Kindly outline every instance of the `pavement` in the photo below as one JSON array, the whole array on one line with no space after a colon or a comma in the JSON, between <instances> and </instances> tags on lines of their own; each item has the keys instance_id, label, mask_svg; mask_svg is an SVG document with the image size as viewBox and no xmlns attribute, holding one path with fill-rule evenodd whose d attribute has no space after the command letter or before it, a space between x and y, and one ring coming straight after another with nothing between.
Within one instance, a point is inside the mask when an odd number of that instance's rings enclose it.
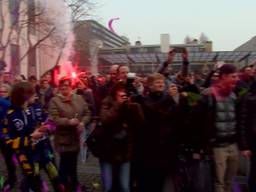
<instances>
[{"instance_id":1,"label":"pavement","mask_svg":"<svg viewBox=\"0 0 256 192\"><path fill-rule=\"evenodd\" d=\"M102 192L102 190L100 178L100 173L99 164L97 158L96 158L89 154L89 158L84 161L84 158L79 157L78 166L78 173L79 181L82 185L86 186L86 192ZM247 177L243 176L238 176L235 183L233 184L234 188L235 188L233 192L248 192L247 184ZM6 177L6 170L5 163L4 163L2 155L0 155L0 176L1 174L0 181L0 185L2 185L3 181ZM16 186L17 187L12 190L14 192L19 192L18 188L20 180L23 177L19 177L18 176L19 180ZM42 178L47 181L47 177L43 170L42 173ZM20 176L20 172L19 167L17 171ZM51 188L50 186L50 191L54 191Z\"/></svg>"},{"instance_id":2,"label":"pavement","mask_svg":"<svg viewBox=\"0 0 256 192\"><path fill-rule=\"evenodd\" d=\"M88 158L85 163L81 157L80 156L78 163L78 175L80 184L86 186L87 191L85 192L102 192L101 185L100 176L100 172L98 162L98 160L91 155ZM6 167L1 153L0 158L0 176L1 174L0 181L0 185L2 185L4 180L6 179ZM22 177L18 176L18 181L15 188L11 191L14 192L18 192L19 190L18 188L20 181ZM44 171L42 171L42 178L47 181L48 179ZM17 174L20 175L20 171L18 167L17 172ZM50 191L54 191L51 188L50 183L49 185Z\"/></svg>"}]
</instances>

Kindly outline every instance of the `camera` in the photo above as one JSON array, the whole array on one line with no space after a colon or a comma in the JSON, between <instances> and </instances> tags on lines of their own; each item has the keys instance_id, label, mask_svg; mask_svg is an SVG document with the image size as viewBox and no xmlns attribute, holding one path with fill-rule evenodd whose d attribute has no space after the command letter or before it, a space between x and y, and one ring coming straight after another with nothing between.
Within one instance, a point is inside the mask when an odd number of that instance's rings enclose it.
<instances>
[{"instance_id":1,"label":"camera","mask_svg":"<svg viewBox=\"0 0 256 192\"><path fill-rule=\"evenodd\" d=\"M127 74L128 79L135 79L136 75L136 73L131 73L131 72Z\"/></svg>"},{"instance_id":2,"label":"camera","mask_svg":"<svg viewBox=\"0 0 256 192\"><path fill-rule=\"evenodd\" d=\"M127 84L131 85L131 83L132 85L134 81L136 76L136 73L128 73L127 76Z\"/></svg>"},{"instance_id":3,"label":"camera","mask_svg":"<svg viewBox=\"0 0 256 192\"><path fill-rule=\"evenodd\" d=\"M134 81L136 77L136 73L128 73L127 76L127 82L126 86L128 94L128 96L130 96L134 94L135 92L136 94L136 90L133 84Z\"/></svg>"}]
</instances>

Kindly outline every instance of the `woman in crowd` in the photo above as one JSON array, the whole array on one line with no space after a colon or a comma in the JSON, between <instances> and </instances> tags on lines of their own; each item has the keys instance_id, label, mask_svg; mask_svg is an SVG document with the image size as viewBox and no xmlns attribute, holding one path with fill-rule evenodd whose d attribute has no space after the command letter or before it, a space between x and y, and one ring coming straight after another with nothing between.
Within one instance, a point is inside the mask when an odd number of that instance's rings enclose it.
<instances>
[{"instance_id":1,"label":"woman in crowd","mask_svg":"<svg viewBox=\"0 0 256 192\"><path fill-rule=\"evenodd\" d=\"M138 140L138 149L139 187L139 191L166 191L171 192L180 190L180 182L177 186L176 178L177 180L177 173L180 163L178 158L177 158L182 146L181 147L182 142L186 141L186 135L185 131L187 131L190 117L190 109L188 96L190 92L196 91L198 94L198 90L192 81L188 81L187 85L179 89L178 85L172 82L170 82L166 88L165 77L158 73L156 73L149 75L147 80L148 94L143 98L142 105L145 116L145 125L137 138L144 138ZM180 90L187 91L180 93Z\"/></svg>"},{"instance_id":2,"label":"woman in crowd","mask_svg":"<svg viewBox=\"0 0 256 192\"><path fill-rule=\"evenodd\" d=\"M44 134L42 130L42 132L35 132L35 128L32 116L30 114L28 107L29 104L34 102L35 93L33 87L29 83L25 82L22 82L15 84L11 93L11 106L7 114L7 121L5 122L7 126L8 137L5 138L7 144L11 146L15 153L28 185L28 190L30 189L36 192L41 191L41 186L40 177L35 176L35 171L33 159L33 149L31 144L32 140L40 138Z\"/></svg>"},{"instance_id":3,"label":"woman in crowd","mask_svg":"<svg viewBox=\"0 0 256 192\"><path fill-rule=\"evenodd\" d=\"M67 190L74 191L79 187L78 183L77 172L77 166L78 156L80 148L80 135L83 131L87 123L89 123L90 117L90 113L87 104L81 96L72 93L72 79L63 77L59 82L59 92L56 96L52 98L49 104L49 112L50 118L54 120L56 124L56 130L54 140L55 148L60 155L59 172L60 177L62 181L66 186Z\"/></svg>"},{"instance_id":4,"label":"woman in crowd","mask_svg":"<svg viewBox=\"0 0 256 192\"><path fill-rule=\"evenodd\" d=\"M139 179L139 191L143 192L152 191L158 191L160 192L164 190L166 182L168 183L168 191L172 192L175 191L174 182L174 177L175 169L177 166L177 153L179 140L177 124L178 126L181 121L179 119L179 98L177 86L171 86L167 95L164 91L165 85L164 80L165 80L164 76L158 73L156 73L148 76L147 84L149 89L149 93L144 99L142 105L145 116L145 125L139 131L138 149Z\"/></svg>"},{"instance_id":5,"label":"woman in crowd","mask_svg":"<svg viewBox=\"0 0 256 192\"><path fill-rule=\"evenodd\" d=\"M139 104L131 103L128 99L128 94L125 88L125 84L120 82L114 86L111 92L111 95L104 100L101 109L100 115L100 119L102 124L101 131L102 137L104 141L102 141L103 145L102 153L99 155L102 179L104 187L104 192L109 192L115 189L120 192L130 192L130 168L131 162L134 152L134 145L136 137L136 133L141 126L143 119L143 114ZM114 188L114 183L117 184ZM113 173L115 169L116 173Z\"/></svg>"}]
</instances>

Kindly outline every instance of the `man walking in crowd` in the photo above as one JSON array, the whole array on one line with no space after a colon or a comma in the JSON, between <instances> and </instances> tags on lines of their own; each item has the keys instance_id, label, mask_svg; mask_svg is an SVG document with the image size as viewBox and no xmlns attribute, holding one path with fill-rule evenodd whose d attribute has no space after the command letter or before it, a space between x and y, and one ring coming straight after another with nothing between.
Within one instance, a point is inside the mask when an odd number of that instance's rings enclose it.
<instances>
[{"instance_id":1,"label":"man walking in crowd","mask_svg":"<svg viewBox=\"0 0 256 192\"><path fill-rule=\"evenodd\" d=\"M40 86L37 91L38 97L40 98L38 98L44 109L48 109L48 106L49 102L54 95L54 91L53 87L49 84L49 82L46 78L42 78L40 82Z\"/></svg>"},{"instance_id":2,"label":"man walking in crowd","mask_svg":"<svg viewBox=\"0 0 256 192\"><path fill-rule=\"evenodd\" d=\"M108 72L109 77L108 81L102 86L101 91L101 95L99 95L103 98L101 99L105 99L109 94L112 88L115 84L117 81L117 70L119 66L117 65L112 65L109 70L109 74Z\"/></svg>"},{"instance_id":3,"label":"man walking in crowd","mask_svg":"<svg viewBox=\"0 0 256 192\"><path fill-rule=\"evenodd\" d=\"M232 192L232 181L236 175L239 163L239 155L237 145L237 131L236 126L237 122L236 105L236 97L233 91L235 87L238 80L238 75L235 66L228 64L224 64L219 70L220 80L215 84L205 93L203 95L197 106L199 111L196 115L200 120L198 118L198 125L196 126L201 126L201 131L204 131L205 137L203 137L205 146L212 150L214 163L215 176L216 176L214 184L215 192Z\"/></svg>"}]
</instances>

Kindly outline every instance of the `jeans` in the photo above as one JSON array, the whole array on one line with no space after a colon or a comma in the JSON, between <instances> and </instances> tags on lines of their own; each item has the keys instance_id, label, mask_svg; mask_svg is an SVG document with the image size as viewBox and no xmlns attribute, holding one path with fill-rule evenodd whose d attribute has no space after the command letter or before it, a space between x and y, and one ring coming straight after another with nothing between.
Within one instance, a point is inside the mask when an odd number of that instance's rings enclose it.
<instances>
[{"instance_id":1,"label":"jeans","mask_svg":"<svg viewBox=\"0 0 256 192\"><path fill-rule=\"evenodd\" d=\"M119 190L118 188L118 192L130 192L130 162L128 162L117 164L109 163L105 161L100 161L101 175L104 188L104 192L108 192L113 191L114 186L113 184L116 180ZM116 174L113 172L116 171ZM116 177L116 178L114 177L115 175Z\"/></svg>"}]
</instances>

